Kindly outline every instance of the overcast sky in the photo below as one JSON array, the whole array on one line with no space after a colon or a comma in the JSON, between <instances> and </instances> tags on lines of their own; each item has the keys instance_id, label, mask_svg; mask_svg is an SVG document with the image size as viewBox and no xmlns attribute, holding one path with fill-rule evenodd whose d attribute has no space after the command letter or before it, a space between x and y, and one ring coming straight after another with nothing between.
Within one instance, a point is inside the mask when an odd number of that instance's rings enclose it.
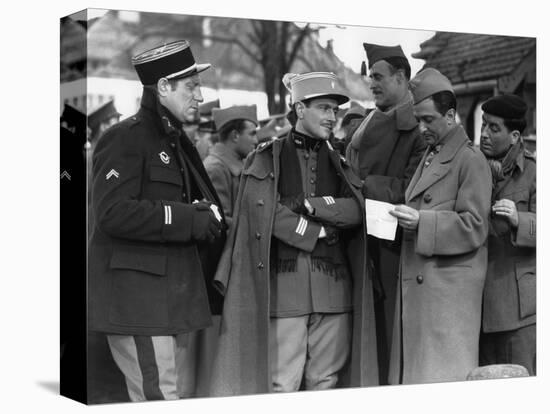
<instances>
[{"instance_id":1,"label":"overcast sky","mask_svg":"<svg viewBox=\"0 0 550 414\"><path fill-rule=\"evenodd\" d=\"M425 61L411 58L411 54L420 50L420 43L433 36L435 32L431 31L384 28L373 27L324 25L324 28L320 30L320 42L324 47L328 39L333 39L333 46L335 54L349 67L355 71L359 72L362 61L367 59L362 44L365 42L383 45L392 46L400 44L409 60L412 71L412 77L422 66ZM102 16L108 10L102 9L88 9L88 19Z\"/></svg>"}]
</instances>

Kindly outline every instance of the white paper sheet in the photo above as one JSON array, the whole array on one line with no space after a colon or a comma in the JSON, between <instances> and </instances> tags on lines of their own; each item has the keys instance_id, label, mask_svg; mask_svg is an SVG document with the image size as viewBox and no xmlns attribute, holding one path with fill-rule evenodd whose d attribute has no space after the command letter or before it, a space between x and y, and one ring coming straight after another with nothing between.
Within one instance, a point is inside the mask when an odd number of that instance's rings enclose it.
<instances>
[{"instance_id":1,"label":"white paper sheet","mask_svg":"<svg viewBox=\"0 0 550 414\"><path fill-rule=\"evenodd\" d=\"M365 199L365 204L367 227L367 233L381 239L390 240L394 240L398 223L397 219L388 213L393 210L395 206L389 203L379 201L370 199Z\"/></svg>"}]
</instances>

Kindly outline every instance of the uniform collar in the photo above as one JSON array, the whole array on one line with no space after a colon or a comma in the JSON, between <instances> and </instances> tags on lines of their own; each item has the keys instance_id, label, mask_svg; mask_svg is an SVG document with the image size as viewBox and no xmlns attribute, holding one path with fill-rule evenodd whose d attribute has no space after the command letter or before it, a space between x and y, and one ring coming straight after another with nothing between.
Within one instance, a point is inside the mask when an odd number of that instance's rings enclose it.
<instances>
[{"instance_id":1,"label":"uniform collar","mask_svg":"<svg viewBox=\"0 0 550 414\"><path fill-rule=\"evenodd\" d=\"M318 151L324 141L323 139L314 138L310 136L304 134L297 131L293 127L292 132L292 138L294 142L295 148L300 149Z\"/></svg>"},{"instance_id":2,"label":"uniform collar","mask_svg":"<svg viewBox=\"0 0 550 414\"><path fill-rule=\"evenodd\" d=\"M217 142L210 150L210 155L211 155L219 159L226 164L230 171L233 176L238 176L241 174L243 166L243 161L239 158L235 152L229 148L222 142Z\"/></svg>"}]
</instances>

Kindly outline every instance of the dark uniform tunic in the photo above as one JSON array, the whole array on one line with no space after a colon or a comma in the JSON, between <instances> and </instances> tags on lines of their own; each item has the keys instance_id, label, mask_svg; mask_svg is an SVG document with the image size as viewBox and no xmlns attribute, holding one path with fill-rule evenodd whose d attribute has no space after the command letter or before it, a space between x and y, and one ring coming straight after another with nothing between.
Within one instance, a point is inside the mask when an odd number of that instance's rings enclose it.
<instances>
[{"instance_id":1,"label":"dark uniform tunic","mask_svg":"<svg viewBox=\"0 0 550 414\"><path fill-rule=\"evenodd\" d=\"M112 127L100 138L94 153L93 178L93 213L95 217L95 226L89 249L89 329L114 334L137 335L170 335L198 330L211 325L211 314L205 280L209 280L215 270L223 240L216 245L199 244L192 237L193 201L205 198L219 205L219 201L195 149L167 111L163 111L153 92L145 89L140 110L136 115Z\"/></svg>"}]
</instances>

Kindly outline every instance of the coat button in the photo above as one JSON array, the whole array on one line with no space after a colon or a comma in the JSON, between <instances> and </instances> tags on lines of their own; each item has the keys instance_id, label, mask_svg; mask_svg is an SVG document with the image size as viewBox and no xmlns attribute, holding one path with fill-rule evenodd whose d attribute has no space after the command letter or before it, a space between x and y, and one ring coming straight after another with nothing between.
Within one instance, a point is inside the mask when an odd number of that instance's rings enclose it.
<instances>
[{"instance_id":1,"label":"coat button","mask_svg":"<svg viewBox=\"0 0 550 414\"><path fill-rule=\"evenodd\" d=\"M170 146L173 148L175 148L176 144L175 146L175 143L171 142L173 143L170 143Z\"/></svg>"},{"instance_id":2,"label":"coat button","mask_svg":"<svg viewBox=\"0 0 550 414\"><path fill-rule=\"evenodd\" d=\"M315 172L316 171L316 167L314 166L312 166L311 169L312 172Z\"/></svg>"},{"instance_id":3,"label":"coat button","mask_svg":"<svg viewBox=\"0 0 550 414\"><path fill-rule=\"evenodd\" d=\"M257 266L260 270L264 268L264 266L263 262L259 262Z\"/></svg>"},{"instance_id":4,"label":"coat button","mask_svg":"<svg viewBox=\"0 0 550 414\"><path fill-rule=\"evenodd\" d=\"M306 160L310 158L310 156L307 152L305 155L304 153L304 157Z\"/></svg>"},{"instance_id":5,"label":"coat button","mask_svg":"<svg viewBox=\"0 0 550 414\"><path fill-rule=\"evenodd\" d=\"M256 239L260 240L261 238L261 234L258 232L257 231L255 235Z\"/></svg>"},{"instance_id":6,"label":"coat button","mask_svg":"<svg viewBox=\"0 0 550 414\"><path fill-rule=\"evenodd\" d=\"M426 203L430 203L432 200L432 196L429 194L425 194L424 196L424 200Z\"/></svg>"},{"instance_id":7,"label":"coat button","mask_svg":"<svg viewBox=\"0 0 550 414\"><path fill-rule=\"evenodd\" d=\"M421 275L417 275L416 279L418 284L422 284L423 282L423 276Z\"/></svg>"},{"instance_id":8,"label":"coat button","mask_svg":"<svg viewBox=\"0 0 550 414\"><path fill-rule=\"evenodd\" d=\"M259 199L257 202L257 205L260 206L264 206L264 204L265 204L263 199Z\"/></svg>"},{"instance_id":9,"label":"coat button","mask_svg":"<svg viewBox=\"0 0 550 414\"><path fill-rule=\"evenodd\" d=\"M275 177L274 173L272 172L270 172L269 177L272 179L276 178Z\"/></svg>"},{"instance_id":10,"label":"coat button","mask_svg":"<svg viewBox=\"0 0 550 414\"><path fill-rule=\"evenodd\" d=\"M311 192L310 195L310 197L315 197L315 193L313 192Z\"/></svg>"}]
</instances>

